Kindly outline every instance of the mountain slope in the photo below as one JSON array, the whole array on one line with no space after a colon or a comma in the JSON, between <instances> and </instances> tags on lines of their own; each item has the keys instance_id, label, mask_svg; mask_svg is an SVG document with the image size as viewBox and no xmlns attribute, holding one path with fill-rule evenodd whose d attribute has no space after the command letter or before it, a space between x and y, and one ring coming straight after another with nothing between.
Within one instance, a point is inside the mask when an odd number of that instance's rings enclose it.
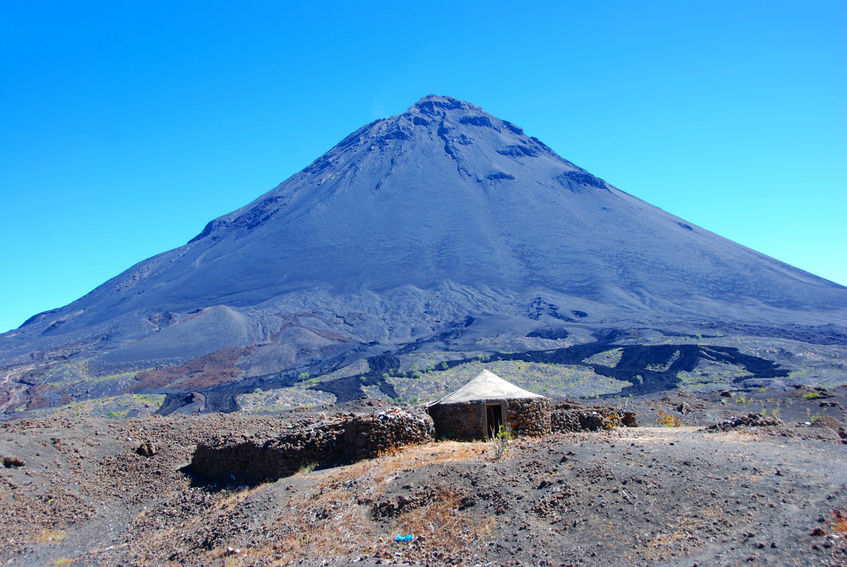
<instances>
[{"instance_id":1,"label":"mountain slope","mask_svg":"<svg viewBox=\"0 0 847 567\"><path fill-rule=\"evenodd\" d=\"M174 364L233 347L261 346L252 356L263 373L290 371L350 352L375 352L375 344L387 348L453 330L469 317L479 320L516 317L496 331L508 333L568 322L573 311L582 324L617 327L682 320L769 325L846 325L847 289L740 246L628 195L569 162L515 126L456 98L427 96L401 115L376 121L356 131L308 167L244 207L210 222L198 236L183 246L141 262L66 307L38 315L0 340L0 365L19 365L87 357L96 374Z\"/></svg>"}]
</instances>

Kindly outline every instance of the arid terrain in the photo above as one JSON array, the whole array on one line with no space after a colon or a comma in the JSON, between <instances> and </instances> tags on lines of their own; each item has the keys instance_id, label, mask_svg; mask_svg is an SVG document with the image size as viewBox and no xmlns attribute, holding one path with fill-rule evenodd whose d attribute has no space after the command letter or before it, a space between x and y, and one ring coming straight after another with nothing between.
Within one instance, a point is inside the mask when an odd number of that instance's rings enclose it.
<instances>
[{"instance_id":1,"label":"arid terrain","mask_svg":"<svg viewBox=\"0 0 847 567\"><path fill-rule=\"evenodd\" d=\"M130 419L54 416L5 422L0 427L0 495L1 562L24 565L387 565L845 565L847 556L847 446L843 441L847 387L793 388L691 395L682 391L604 400L637 413L639 426L510 440L500 451L494 442L463 443L444 441L387 450L378 458L323 469L306 466L295 475L255 486L209 483L189 466L196 445L210 435L228 434L265 438L303 422L384 411L388 403L372 400L267 416L228 414L152 416Z\"/></svg>"}]
</instances>

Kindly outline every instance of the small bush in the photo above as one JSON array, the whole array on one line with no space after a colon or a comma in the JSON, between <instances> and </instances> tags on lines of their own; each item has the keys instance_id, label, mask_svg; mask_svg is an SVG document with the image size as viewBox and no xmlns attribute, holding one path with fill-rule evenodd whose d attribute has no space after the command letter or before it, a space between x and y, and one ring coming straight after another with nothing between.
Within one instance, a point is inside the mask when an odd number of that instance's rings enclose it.
<instances>
[{"instance_id":1,"label":"small bush","mask_svg":"<svg viewBox=\"0 0 847 567\"><path fill-rule=\"evenodd\" d=\"M489 442L492 452L492 458L496 461L502 460L505 456L508 450L509 444L513 438L511 428L507 425L500 425L497 431L493 432Z\"/></svg>"},{"instance_id":2,"label":"small bush","mask_svg":"<svg viewBox=\"0 0 847 567\"><path fill-rule=\"evenodd\" d=\"M621 421L621 417L614 411L609 414L603 418L603 422L602 426L604 430L608 431L612 431L620 426Z\"/></svg>"},{"instance_id":3,"label":"small bush","mask_svg":"<svg viewBox=\"0 0 847 567\"><path fill-rule=\"evenodd\" d=\"M670 414L660 409L657 421L661 426L668 427L679 427L683 425L682 420L678 417Z\"/></svg>"}]
</instances>

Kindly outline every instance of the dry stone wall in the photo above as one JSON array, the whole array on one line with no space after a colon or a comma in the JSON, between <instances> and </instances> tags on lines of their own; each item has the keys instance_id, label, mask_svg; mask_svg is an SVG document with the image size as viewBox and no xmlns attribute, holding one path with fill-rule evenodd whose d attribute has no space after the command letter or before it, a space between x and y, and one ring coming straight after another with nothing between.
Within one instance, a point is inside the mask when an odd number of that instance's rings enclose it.
<instances>
[{"instance_id":1,"label":"dry stone wall","mask_svg":"<svg viewBox=\"0 0 847 567\"><path fill-rule=\"evenodd\" d=\"M570 401L563 401L553 404L551 419L553 432L563 432L596 431L620 426L637 427L636 413L606 406L594 407Z\"/></svg>"},{"instance_id":2,"label":"dry stone wall","mask_svg":"<svg viewBox=\"0 0 847 567\"><path fill-rule=\"evenodd\" d=\"M471 402L455 404L435 405L428 408L428 412L432 419L438 436L442 438L462 440L478 439L484 436L486 415L485 417L486 406L485 402L476 402Z\"/></svg>"},{"instance_id":3,"label":"dry stone wall","mask_svg":"<svg viewBox=\"0 0 847 567\"><path fill-rule=\"evenodd\" d=\"M430 442L434 437L433 421L425 414L413 414L394 408L377 414L352 416L345 418L302 425L278 435L263 438L250 436L215 436L200 442L193 456L191 465L195 473L210 480L228 483L255 484L276 480L294 474L305 467L313 465L329 465L356 461L377 456L379 452L395 446Z\"/></svg>"},{"instance_id":4,"label":"dry stone wall","mask_svg":"<svg viewBox=\"0 0 847 567\"><path fill-rule=\"evenodd\" d=\"M434 422L436 431L439 437L462 440L478 439L486 437L486 405L499 404L504 410L504 422L510 426L514 436L543 435L551 432L551 413L549 400L545 398L527 398L525 399L493 400L481 400L463 403L430 406L428 411Z\"/></svg>"},{"instance_id":5,"label":"dry stone wall","mask_svg":"<svg viewBox=\"0 0 847 567\"><path fill-rule=\"evenodd\" d=\"M551 408L550 401L545 398L528 398L526 399L516 399L508 400L508 406L506 420L510 426L515 436L537 436L549 434L551 430Z\"/></svg>"}]
</instances>

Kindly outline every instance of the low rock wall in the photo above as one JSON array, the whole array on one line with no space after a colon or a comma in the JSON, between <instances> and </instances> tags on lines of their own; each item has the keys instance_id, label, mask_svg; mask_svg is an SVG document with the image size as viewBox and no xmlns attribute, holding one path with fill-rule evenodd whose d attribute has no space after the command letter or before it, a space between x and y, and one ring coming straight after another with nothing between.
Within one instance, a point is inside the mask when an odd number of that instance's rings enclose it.
<instances>
[{"instance_id":1,"label":"low rock wall","mask_svg":"<svg viewBox=\"0 0 847 567\"><path fill-rule=\"evenodd\" d=\"M554 404L551 411L552 432L561 432L596 431L603 429L610 429L621 426L632 427L637 427L636 413L629 411L624 411L618 408L608 407L594 407L567 401Z\"/></svg>"},{"instance_id":2,"label":"low rock wall","mask_svg":"<svg viewBox=\"0 0 847 567\"><path fill-rule=\"evenodd\" d=\"M435 437L432 420L426 415L414 415L395 408L378 414L355 416L340 420L310 424L266 439L243 436L218 436L202 441L195 451L191 464L196 473L208 479L228 483L256 484L275 480L292 475L307 466L352 462L377 456L380 452L392 447L429 442Z\"/></svg>"}]
</instances>

